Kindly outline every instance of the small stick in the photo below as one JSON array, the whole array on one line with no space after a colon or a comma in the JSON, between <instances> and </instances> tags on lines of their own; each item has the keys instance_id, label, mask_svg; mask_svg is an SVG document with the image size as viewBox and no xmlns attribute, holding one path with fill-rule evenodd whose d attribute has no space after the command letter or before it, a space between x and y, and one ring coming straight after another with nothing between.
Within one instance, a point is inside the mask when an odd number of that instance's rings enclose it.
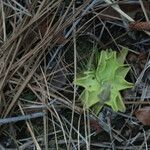
<instances>
[{"instance_id":1,"label":"small stick","mask_svg":"<svg viewBox=\"0 0 150 150\"><path fill-rule=\"evenodd\" d=\"M16 117L12 117L8 118L0 119L0 125L11 123L17 122L20 121L27 120L40 117L42 117L46 114L43 112L37 112L39 113L35 113L27 115L18 116Z\"/></svg>"},{"instance_id":2,"label":"small stick","mask_svg":"<svg viewBox=\"0 0 150 150\"><path fill-rule=\"evenodd\" d=\"M144 104L142 105L146 104L150 104L150 101L127 101L123 102L127 105L134 104Z\"/></svg>"}]
</instances>

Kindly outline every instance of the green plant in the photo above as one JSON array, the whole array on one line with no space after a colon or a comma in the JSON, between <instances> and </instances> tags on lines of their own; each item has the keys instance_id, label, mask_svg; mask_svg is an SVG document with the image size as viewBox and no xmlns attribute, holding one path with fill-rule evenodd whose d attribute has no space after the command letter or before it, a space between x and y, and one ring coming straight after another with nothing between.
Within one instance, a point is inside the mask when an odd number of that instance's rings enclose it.
<instances>
[{"instance_id":1,"label":"green plant","mask_svg":"<svg viewBox=\"0 0 150 150\"><path fill-rule=\"evenodd\" d=\"M100 55L98 52L97 58L96 67L90 67L89 71L85 71L83 75L79 77L73 82L77 85L84 87L84 89L82 93L81 94L81 99L85 107L88 109L91 107L97 113L100 111L104 104L111 106L114 111L120 111L124 112L125 110L126 109L121 96L120 91L128 88L132 88L133 84L126 81L125 78L126 75L130 69L131 68L127 65L123 63L127 54L127 50L123 50L118 56L115 51L109 50L105 50L107 51L101 51Z\"/></svg>"}]
</instances>

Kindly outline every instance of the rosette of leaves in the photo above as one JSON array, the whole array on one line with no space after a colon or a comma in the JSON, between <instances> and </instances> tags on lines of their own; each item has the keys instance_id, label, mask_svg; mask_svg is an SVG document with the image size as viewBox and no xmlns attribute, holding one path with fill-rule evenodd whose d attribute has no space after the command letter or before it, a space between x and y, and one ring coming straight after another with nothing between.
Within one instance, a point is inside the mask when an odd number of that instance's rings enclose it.
<instances>
[{"instance_id":1,"label":"rosette of leaves","mask_svg":"<svg viewBox=\"0 0 150 150\"><path fill-rule=\"evenodd\" d=\"M121 96L120 91L128 88L132 88L133 84L126 81L125 77L130 69L130 67L124 63L125 58L127 54L127 50L123 50L120 54L117 55L116 51L108 50L105 51L101 51L101 53L97 55L97 61L95 69L94 67L93 67L83 73L83 75L77 78L74 82L77 85L84 87L84 89L82 93L81 94L81 99L83 103L85 108L89 109L91 106L95 113L99 113L99 112L103 106L105 104L109 105L113 110L117 112L118 111L124 112L126 109Z\"/></svg>"}]
</instances>

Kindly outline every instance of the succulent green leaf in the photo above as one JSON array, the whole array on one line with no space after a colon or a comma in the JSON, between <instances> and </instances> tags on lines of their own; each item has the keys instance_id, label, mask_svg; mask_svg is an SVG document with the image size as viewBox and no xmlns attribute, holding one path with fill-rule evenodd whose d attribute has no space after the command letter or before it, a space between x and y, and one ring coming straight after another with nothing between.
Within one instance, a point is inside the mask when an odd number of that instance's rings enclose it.
<instances>
[{"instance_id":1,"label":"succulent green leaf","mask_svg":"<svg viewBox=\"0 0 150 150\"><path fill-rule=\"evenodd\" d=\"M83 87L88 91L90 92L93 91L97 91L95 90L99 89L99 84L95 76L95 73L93 72L88 72L90 73L86 73L86 76L78 78L77 77L76 84Z\"/></svg>"},{"instance_id":2,"label":"succulent green leaf","mask_svg":"<svg viewBox=\"0 0 150 150\"><path fill-rule=\"evenodd\" d=\"M119 52L121 53L118 53L117 60L119 63L123 64L128 53L128 50L126 49L123 50Z\"/></svg>"},{"instance_id":3,"label":"succulent green leaf","mask_svg":"<svg viewBox=\"0 0 150 150\"><path fill-rule=\"evenodd\" d=\"M98 90L96 91L90 92L86 90L84 90L81 95L81 99L84 105L84 107L89 108L95 104L99 102L99 98L97 94L99 91Z\"/></svg>"},{"instance_id":4,"label":"succulent green leaf","mask_svg":"<svg viewBox=\"0 0 150 150\"><path fill-rule=\"evenodd\" d=\"M126 75L130 69L130 67L126 65L123 64L125 58L127 54L127 51L120 53L122 54L117 55L115 51L109 50L105 50L107 51L101 51L101 52L98 57L97 63L97 67L95 68L91 68L89 69L93 71L85 71L82 77L78 77L74 83L85 88L81 95L81 99L85 107L85 108L89 109L91 107L97 114L101 109L104 104L110 105L109 106L115 111L120 111L124 112L125 110L125 106L123 102L122 98L120 94L120 91L128 88L132 88L133 84L126 81L125 78Z\"/></svg>"}]
</instances>

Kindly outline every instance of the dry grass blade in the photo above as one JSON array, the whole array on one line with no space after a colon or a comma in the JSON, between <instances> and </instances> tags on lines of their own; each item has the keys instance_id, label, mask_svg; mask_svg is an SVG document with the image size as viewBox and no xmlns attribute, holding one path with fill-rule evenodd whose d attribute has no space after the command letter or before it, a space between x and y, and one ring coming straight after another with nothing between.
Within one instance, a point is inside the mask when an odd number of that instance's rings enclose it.
<instances>
[{"instance_id":1,"label":"dry grass blade","mask_svg":"<svg viewBox=\"0 0 150 150\"><path fill-rule=\"evenodd\" d=\"M3 1L1 0L0 2L2 15L2 19L3 29L3 41L6 41L6 28L5 19L5 15L3 5Z\"/></svg>"},{"instance_id":2,"label":"dry grass blade","mask_svg":"<svg viewBox=\"0 0 150 150\"><path fill-rule=\"evenodd\" d=\"M74 22L73 24L73 28L74 28L73 32L73 36L74 50L74 80L76 80L77 66L77 54L76 39L76 26ZM74 112L75 108L74 110L75 105L76 93L76 86L75 84L73 88L74 88L73 100L72 104L73 106L72 107L73 109L72 110L71 125L69 136L69 141L72 141L71 140L72 134L72 128L74 120ZM73 5L73 14L75 14L75 2ZM69 143L68 145L68 149L70 149L70 142ZM75 21L75 18L74 19Z\"/></svg>"},{"instance_id":3,"label":"dry grass blade","mask_svg":"<svg viewBox=\"0 0 150 150\"><path fill-rule=\"evenodd\" d=\"M115 9L118 13L124 17L131 22L135 21L134 20L124 12L121 10L117 4L112 4L114 3L109 0L105 0L105 2Z\"/></svg>"},{"instance_id":4,"label":"dry grass blade","mask_svg":"<svg viewBox=\"0 0 150 150\"><path fill-rule=\"evenodd\" d=\"M39 61L42 55L40 55L39 59L36 61L33 67L33 69L30 73L26 78L25 80L18 90L18 92L17 92L12 100L12 101L4 114L4 118L9 114L12 109L14 105L18 99L20 95L24 89L25 87L28 83L36 70L39 65Z\"/></svg>"},{"instance_id":5,"label":"dry grass blade","mask_svg":"<svg viewBox=\"0 0 150 150\"><path fill-rule=\"evenodd\" d=\"M51 1L50 4L47 0L43 0L41 3L35 2L30 6L28 10L17 2L13 0L13 3L9 3L5 2L5 6L4 10L2 4L2 20L1 25L3 33L4 41L5 41L1 47L1 63L2 61L0 79L1 77L1 91L4 91L5 87L10 88L11 92L13 91L13 95L9 96L9 100L5 99L9 92L3 92L4 96L0 98L2 98L2 102L8 105L3 107L1 115L4 118L11 114L13 114L16 107L16 103L24 91L28 88L35 93L38 99L44 104L46 104L46 109L50 111L54 115L55 119L58 119L63 129L63 126L55 109L54 106L50 107L47 104L43 99L43 98L47 100L50 99L49 89L48 85L46 80L48 79L41 70L38 70L39 67L44 60L44 54L47 58L47 54L55 47L57 47L58 43L63 46L66 41L64 37L63 40L59 40L63 34L64 30L71 24L73 20L71 15L68 22L64 22L64 20L69 13L70 9L67 10L63 18L57 16L60 12L61 1ZM36 92L32 87L32 80L38 76L36 76L37 72L42 72L43 76L44 76L45 80L44 84L47 85L47 93L46 91L47 98L43 93L43 97L41 97L40 91ZM48 133L49 131L47 125L48 120L45 117L44 122L45 148L48 149ZM12 27L12 31L9 36L6 33L6 28L5 23L6 17L10 17ZM8 15L4 16L4 12L7 7L13 12L20 11L19 14L15 13L12 15ZM23 20L19 19L15 19L21 14L23 14ZM35 133L32 133L31 129L28 124L28 126L33 138ZM35 143L40 150L40 147L34 138ZM81 12L81 8L79 12L74 15L76 15ZM65 129L64 132L63 130L65 140ZM30 86L29 81L31 81L31 85ZM51 111L54 110L55 114ZM44 82L41 79L40 82ZM44 85L43 90L46 87ZM60 52L61 47L61 45L59 50ZM38 8L36 12L36 7ZM55 54L53 58L55 59ZM3 4L3 1L0 2ZM58 17L58 19L55 18Z\"/></svg>"},{"instance_id":6,"label":"dry grass blade","mask_svg":"<svg viewBox=\"0 0 150 150\"><path fill-rule=\"evenodd\" d=\"M146 21L150 21L149 20L145 7L144 4L142 0L139 0L141 5L141 7L145 16L146 20Z\"/></svg>"},{"instance_id":7,"label":"dry grass blade","mask_svg":"<svg viewBox=\"0 0 150 150\"><path fill-rule=\"evenodd\" d=\"M44 130L44 138L45 150L48 150L48 131L49 133L48 126L48 119L45 115L43 118ZM41 67L41 70L44 80L46 87L47 92L50 99L50 93L49 92L47 83L46 78L42 69ZM42 111L45 113L48 114L48 111L46 109ZM44 102L47 106L48 101L46 100ZM43 98L44 99L45 99L44 95Z\"/></svg>"}]
</instances>

